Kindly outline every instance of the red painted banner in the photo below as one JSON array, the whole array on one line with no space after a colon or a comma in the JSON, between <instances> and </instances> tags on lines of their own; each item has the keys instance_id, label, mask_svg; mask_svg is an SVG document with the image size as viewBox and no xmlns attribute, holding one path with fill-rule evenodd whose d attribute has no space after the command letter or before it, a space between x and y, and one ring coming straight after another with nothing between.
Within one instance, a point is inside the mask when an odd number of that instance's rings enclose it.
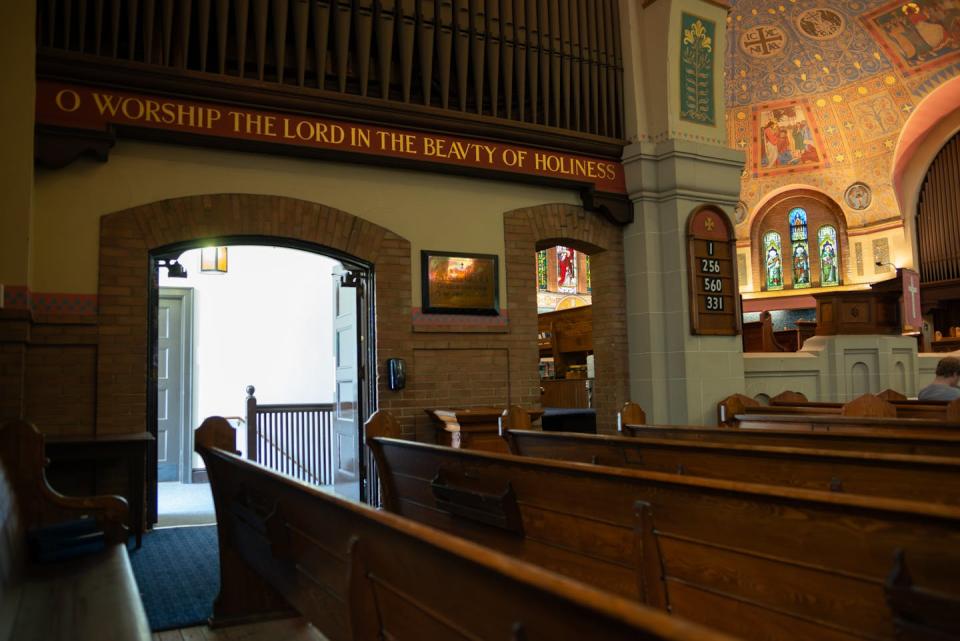
<instances>
[{"instance_id":1,"label":"red painted banner","mask_svg":"<svg viewBox=\"0 0 960 641\"><path fill-rule=\"evenodd\" d=\"M65 127L103 130L111 124L181 132L204 136L238 139L396 158L591 183L601 192L626 194L623 167L619 162L491 141L433 134L306 116L155 96L40 80L37 84L37 121L42 124Z\"/></svg>"}]
</instances>

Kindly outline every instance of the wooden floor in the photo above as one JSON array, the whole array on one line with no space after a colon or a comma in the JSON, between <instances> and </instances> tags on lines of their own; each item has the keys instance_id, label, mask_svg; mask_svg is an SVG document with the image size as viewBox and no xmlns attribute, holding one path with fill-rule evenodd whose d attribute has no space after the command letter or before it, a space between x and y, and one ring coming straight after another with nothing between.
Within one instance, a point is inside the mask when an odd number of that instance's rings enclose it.
<instances>
[{"instance_id":1,"label":"wooden floor","mask_svg":"<svg viewBox=\"0 0 960 641\"><path fill-rule=\"evenodd\" d=\"M151 636L154 641L327 641L324 636L305 620L297 618L214 629L205 626L199 626L155 633Z\"/></svg>"}]
</instances>

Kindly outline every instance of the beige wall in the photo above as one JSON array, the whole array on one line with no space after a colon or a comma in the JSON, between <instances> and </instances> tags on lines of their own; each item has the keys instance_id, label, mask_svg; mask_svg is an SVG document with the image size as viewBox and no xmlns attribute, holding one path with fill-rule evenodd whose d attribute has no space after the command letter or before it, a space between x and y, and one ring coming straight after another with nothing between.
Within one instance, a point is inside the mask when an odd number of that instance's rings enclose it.
<instances>
[{"instance_id":1,"label":"beige wall","mask_svg":"<svg viewBox=\"0 0 960 641\"><path fill-rule=\"evenodd\" d=\"M33 171L33 136L35 81L35 24L36 6L33 0L0 2L0 22L3 26L3 36L0 40L0 75L4 79L0 93L0 138L4 141L0 147L0 223L0 285L27 285L30 281L28 256L31 219Z\"/></svg>"},{"instance_id":2,"label":"beige wall","mask_svg":"<svg viewBox=\"0 0 960 641\"><path fill-rule=\"evenodd\" d=\"M244 193L282 195L332 206L383 226L410 240L413 260L413 305L420 305L419 249L433 249L498 254L501 258L500 289L502 307L506 307L505 288L503 211L547 203L578 203L577 194L572 191L366 166L247 153L221 151L120 140L105 164L84 159L57 171L37 170L35 185L35 236L32 243L33 289L46 292L93 293L97 290L97 251L100 215L173 197L219 193Z\"/></svg>"},{"instance_id":3,"label":"beige wall","mask_svg":"<svg viewBox=\"0 0 960 641\"><path fill-rule=\"evenodd\" d=\"M745 394L755 398L760 394L771 397L786 390L802 392L810 401L847 402L864 393L877 393L889 388L914 398L924 383L922 359L916 349L916 340L909 336L848 336L818 336L808 339L800 351L793 353L749 353L743 355L745 385Z\"/></svg>"}]
</instances>

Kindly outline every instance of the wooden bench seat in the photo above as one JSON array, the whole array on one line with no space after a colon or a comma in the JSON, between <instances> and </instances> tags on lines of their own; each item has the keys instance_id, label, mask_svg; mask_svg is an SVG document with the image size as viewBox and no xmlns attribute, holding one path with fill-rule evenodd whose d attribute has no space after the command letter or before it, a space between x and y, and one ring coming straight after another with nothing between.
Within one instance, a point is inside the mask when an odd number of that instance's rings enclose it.
<instances>
[{"instance_id":1,"label":"wooden bench seat","mask_svg":"<svg viewBox=\"0 0 960 641\"><path fill-rule=\"evenodd\" d=\"M653 438L542 432L525 430L508 430L506 434L511 453L518 455L739 481L948 504L960 506L960 458L829 450L764 445L702 442Z\"/></svg>"},{"instance_id":2,"label":"wooden bench seat","mask_svg":"<svg viewBox=\"0 0 960 641\"><path fill-rule=\"evenodd\" d=\"M150 640L150 632L125 547L127 504L122 498L110 496L76 498L59 495L45 482L43 437L33 426L20 420L0 427L0 526L2 530L0 557L0 639L23 641ZM31 529L83 517L94 518L104 534L106 549L68 561L34 564L28 560L26 536Z\"/></svg>"},{"instance_id":3,"label":"wooden bench seat","mask_svg":"<svg viewBox=\"0 0 960 641\"><path fill-rule=\"evenodd\" d=\"M887 583L898 553L904 553L904 574L911 577L910 596L929 594L960 608L960 509L951 506L787 488L452 449L378 436L399 433L394 420L377 413L367 424L368 443L376 460L386 509L627 597L661 607L675 614L748 639L811 640L896 639L896 621L905 610ZM960 635L955 616L924 623L947 631L943 639Z\"/></svg>"},{"instance_id":4,"label":"wooden bench seat","mask_svg":"<svg viewBox=\"0 0 960 641\"><path fill-rule=\"evenodd\" d=\"M234 455L234 430L221 418L207 419L196 433L196 449L206 463L217 511L222 587L214 605L214 618L219 624L298 611L332 641L483 641L680 640L728 641L732 638L570 580L412 521L328 494Z\"/></svg>"}]
</instances>

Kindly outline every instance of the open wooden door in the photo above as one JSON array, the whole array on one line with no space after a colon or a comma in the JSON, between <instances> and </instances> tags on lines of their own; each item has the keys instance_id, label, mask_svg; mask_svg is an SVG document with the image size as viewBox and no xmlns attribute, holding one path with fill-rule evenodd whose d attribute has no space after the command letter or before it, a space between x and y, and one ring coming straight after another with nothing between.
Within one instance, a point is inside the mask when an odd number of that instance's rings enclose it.
<instances>
[{"instance_id":1,"label":"open wooden door","mask_svg":"<svg viewBox=\"0 0 960 641\"><path fill-rule=\"evenodd\" d=\"M334 323L333 329L335 370L333 451L334 459L334 484L336 494L360 501L362 480L361 431L360 379L363 371L358 328L364 282L360 274L339 266L334 269L333 299Z\"/></svg>"}]
</instances>

